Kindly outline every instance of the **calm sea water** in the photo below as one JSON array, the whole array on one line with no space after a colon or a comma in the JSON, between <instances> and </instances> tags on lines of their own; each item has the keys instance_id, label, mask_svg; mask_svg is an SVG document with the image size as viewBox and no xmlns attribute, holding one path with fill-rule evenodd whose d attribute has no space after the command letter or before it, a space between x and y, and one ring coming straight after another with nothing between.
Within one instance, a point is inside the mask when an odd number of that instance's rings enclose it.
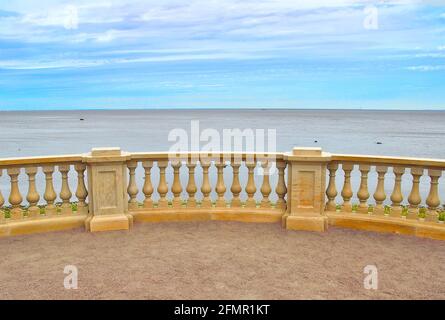
<instances>
[{"instance_id":1,"label":"calm sea water","mask_svg":"<svg viewBox=\"0 0 445 320\"><path fill-rule=\"evenodd\" d=\"M201 132L207 128L215 129L222 135L222 129L275 129L277 138L277 151L290 151L295 146L321 147L326 151L334 153L344 153L441 158L445 158L445 112L437 111L387 111L333 110L127 110L123 111L47 111L25 112L0 112L0 157L13 157L68 154L88 152L93 147L117 146L126 151L138 152L145 151L167 151L173 143L168 141L169 132L177 127L190 133L191 120L199 120ZM5 193L8 188L9 179L4 176L0 180L0 189ZM428 177L422 177L421 192L425 194L428 188ZM386 186L387 194L391 192L393 178L389 173ZM26 196L26 177L23 176L21 186ZM353 179L353 185L357 190L359 181L356 173ZM369 183L373 184L375 177L371 172ZM142 168L138 168L138 180L142 175ZM403 193L409 193L407 182ZM230 169L225 173L230 180ZM40 182L39 189L45 188ZM341 187L341 174L338 183ZM186 171L181 174L186 178ZM152 178L156 179L156 171ZM73 171L70 177L74 179Z\"/></svg>"},{"instance_id":2,"label":"calm sea water","mask_svg":"<svg viewBox=\"0 0 445 320\"><path fill-rule=\"evenodd\" d=\"M168 134L172 129L181 128L190 133L190 120L199 120L201 131L208 127L218 130L238 128L243 129L277 129L277 151L289 151L295 146L319 146L328 152L445 158L445 112L431 111L361 111L339 110L160 110L130 110L128 111L67 111L23 112L0 112L0 157L14 157L87 152L93 147L117 146L127 151L167 151L172 144L168 139Z\"/></svg>"}]
</instances>

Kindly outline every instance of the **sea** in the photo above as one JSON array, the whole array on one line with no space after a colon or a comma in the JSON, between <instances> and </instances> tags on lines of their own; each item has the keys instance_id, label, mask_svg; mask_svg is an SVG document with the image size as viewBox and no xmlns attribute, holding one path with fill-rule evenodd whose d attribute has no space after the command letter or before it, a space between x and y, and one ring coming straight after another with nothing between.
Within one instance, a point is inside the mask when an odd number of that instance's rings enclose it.
<instances>
[{"instance_id":1,"label":"sea","mask_svg":"<svg viewBox=\"0 0 445 320\"><path fill-rule=\"evenodd\" d=\"M96 147L119 147L125 152L166 152L177 146L179 139L193 150L205 148L211 138L214 146L219 144L222 150L228 150L224 135L225 131L238 129L242 132L254 132L255 140L262 142L264 151L291 152L293 147L320 147L324 151L332 153L397 156L445 159L445 111L397 111L363 110L225 109L201 109L197 110L176 109L172 110L100 110L58 111L0 111L0 158L73 154L85 153ZM4 170L0 181L0 189L6 199L8 195L9 178ZM421 182L421 193L425 199L429 188L429 177L423 176ZM404 177L403 191L406 199L410 189L410 176L408 170ZM393 176L389 171L385 187L388 197L392 190ZM20 186L25 199L27 187L25 172L20 175ZM143 170L140 166L137 170L138 187L143 188ZM356 168L353 175L353 188L357 191L359 183L359 173ZM42 195L44 188L43 175L39 172L38 187ZM375 171L370 172L370 194L375 185ZM187 177L186 167L181 172L182 183L185 189ZM342 170L338 171L337 187L341 192ZM70 182L75 188L75 173L73 169L70 173ZM55 173L55 187L60 188L59 173ZM240 182L245 183L247 173L242 169ZM224 173L229 181L231 172L229 167ZM258 189L262 178L260 174L256 175ZM153 180L158 179L157 170L153 168ZM213 171L211 181L214 185L216 177ZM169 183L171 183L171 172L167 170ZM261 200L261 193L257 190L256 198ZM445 196L441 186L440 193L445 201ZM227 197L231 197L228 183ZM196 131L200 138L197 145ZM137 199L144 199L141 192ZM198 169L197 174L198 185L200 180ZM270 183L277 184L274 177ZM242 198L247 197L243 191ZM158 196L155 191L154 198Z\"/></svg>"}]
</instances>

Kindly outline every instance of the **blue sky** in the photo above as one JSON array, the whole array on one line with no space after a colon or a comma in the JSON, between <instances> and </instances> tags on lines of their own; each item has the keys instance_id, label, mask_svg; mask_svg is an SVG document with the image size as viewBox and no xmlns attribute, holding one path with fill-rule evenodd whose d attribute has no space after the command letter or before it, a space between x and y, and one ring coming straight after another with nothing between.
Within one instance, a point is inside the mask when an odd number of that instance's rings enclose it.
<instances>
[{"instance_id":1,"label":"blue sky","mask_svg":"<svg viewBox=\"0 0 445 320\"><path fill-rule=\"evenodd\" d=\"M79 109L107 108L317 108L422 109L445 109L445 1L411 0L381 1L332 0L299 1L295 0L246 0L132 1L128 0L68 1L50 1L0 0L0 110Z\"/></svg>"}]
</instances>

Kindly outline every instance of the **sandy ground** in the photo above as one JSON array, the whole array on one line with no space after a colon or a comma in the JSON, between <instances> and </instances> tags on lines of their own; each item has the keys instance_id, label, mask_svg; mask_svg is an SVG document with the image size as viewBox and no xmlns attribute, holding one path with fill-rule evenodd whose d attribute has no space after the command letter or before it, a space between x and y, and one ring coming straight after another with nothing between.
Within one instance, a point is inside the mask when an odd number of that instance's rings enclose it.
<instances>
[{"instance_id":1,"label":"sandy ground","mask_svg":"<svg viewBox=\"0 0 445 320\"><path fill-rule=\"evenodd\" d=\"M5 299L246 299L390 299L416 299L445 298L445 242L398 235L374 233L332 228L326 233L317 233L286 231L277 224L247 224L232 222L187 222L183 223L136 224L131 232L87 233L77 230L0 239L0 298ZM363 284L363 268L370 263L378 267L379 290L365 290ZM66 290L63 285L65 265L76 265L79 271L78 290Z\"/></svg>"}]
</instances>

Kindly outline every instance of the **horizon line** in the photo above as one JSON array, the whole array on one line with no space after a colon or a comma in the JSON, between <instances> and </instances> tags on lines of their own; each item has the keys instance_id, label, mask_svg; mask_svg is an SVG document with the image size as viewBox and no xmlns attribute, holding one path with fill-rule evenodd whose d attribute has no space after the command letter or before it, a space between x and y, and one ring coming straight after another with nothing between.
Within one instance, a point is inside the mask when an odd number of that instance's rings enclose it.
<instances>
[{"instance_id":1,"label":"horizon line","mask_svg":"<svg viewBox=\"0 0 445 320\"><path fill-rule=\"evenodd\" d=\"M158 107L122 108L99 108L88 108L66 109L68 108L60 109L0 109L0 112L56 112L79 111L173 111L180 110L193 111L197 110L204 111L233 110L242 110L277 111L397 111L412 111L417 112L421 111L426 112L432 111L441 112L445 112L445 109L387 109L365 108L304 108L268 107L213 107L168 107L162 108Z\"/></svg>"}]
</instances>

